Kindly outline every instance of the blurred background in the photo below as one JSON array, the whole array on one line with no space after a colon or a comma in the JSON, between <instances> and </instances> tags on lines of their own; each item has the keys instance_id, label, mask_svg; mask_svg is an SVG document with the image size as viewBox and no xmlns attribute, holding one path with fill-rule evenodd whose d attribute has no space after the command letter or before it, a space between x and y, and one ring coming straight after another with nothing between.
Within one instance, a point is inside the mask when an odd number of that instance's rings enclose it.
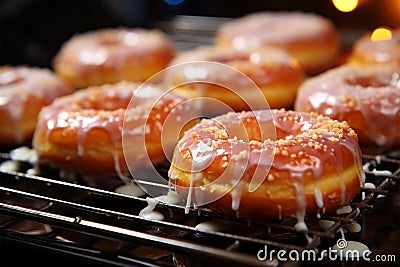
<instances>
[{"instance_id":1,"label":"blurred background","mask_svg":"<svg viewBox=\"0 0 400 267\"><path fill-rule=\"evenodd\" d=\"M73 0L65 1L43 0L0 0L0 65L9 64L13 65L24 64L46 67L51 67L51 60L62 44L75 33L106 27L113 27L122 26L131 27L160 28L172 36L178 36L183 27L186 32L186 38L197 37L198 33L190 35L188 31L200 31L210 39L217 26L216 22L223 22L222 18L235 18L251 12L261 11L288 10L299 10L317 13L332 20L344 36L343 43L349 44L362 34L381 26L396 28L400 27L400 0L308 0L304 1L284 0L139 0ZM197 40L190 40L193 44Z\"/></svg>"}]
</instances>

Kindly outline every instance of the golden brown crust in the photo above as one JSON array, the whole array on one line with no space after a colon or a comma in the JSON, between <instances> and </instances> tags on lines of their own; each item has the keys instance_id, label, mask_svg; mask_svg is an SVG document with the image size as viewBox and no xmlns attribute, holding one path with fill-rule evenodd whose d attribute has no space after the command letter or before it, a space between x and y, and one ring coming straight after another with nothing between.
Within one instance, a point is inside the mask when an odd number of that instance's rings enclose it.
<instances>
[{"instance_id":1,"label":"golden brown crust","mask_svg":"<svg viewBox=\"0 0 400 267\"><path fill-rule=\"evenodd\" d=\"M231 109L238 111L255 109L268 108L259 103L268 102L269 107L273 108L292 107L299 86L305 78L304 72L293 57L289 56L286 52L280 49L269 47L265 47L257 49L237 51L228 47L221 47L211 46L209 47L202 47L179 54L171 63L172 67L166 70L165 83L171 88L175 88L176 92L188 98L196 98L203 97L219 101L228 105ZM186 70L191 68L205 69L205 74L200 79L193 77ZM218 107L213 107L207 104L207 110L213 115L220 114Z\"/></svg>"},{"instance_id":2,"label":"golden brown crust","mask_svg":"<svg viewBox=\"0 0 400 267\"><path fill-rule=\"evenodd\" d=\"M227 192L223 190L218 191L218 187L214 187L213 194L209 190L203 194L212 194L223 196L207 207L218 212L232 216L238 216L242 218L247 218L260 219L273 218L296 217L297 207L297 203L295 189L291 184L290 179L286 173L271 170L270 174L280 178L272 182L266 181L255 193L245 193L241 195L240 204L240 209L236 211L232 209L232 191ZM343 184L336 174L325 174L320 178L317 186L314 179L307 179L304 183L306 210L307 214L314 214L334 211L344 205L341 199L342 190L342 186L346 188L344 199L346 203L350 202L360 190L359 174L355 166L349 166L343 173ZM177 176L185 178L177 180L177 190L180 195L187 196L190 185L190 178L187 173L175 169ZM322 200L325 205L323 210L317 206L315 198L315 188L318 188L322 193ZM249 183L246 183L242 190L245 192L249 192ZM212 198L210 195L204 198Z\"/></svg>"},{"instance_id":3,"label":"golden brown crust","mask_svg":"<svg viewBox=\"0 0 400 267\"><path fill-rule=\"evenodd\" d=\"M172 183L176 185L176 191L186 197L192 189L191 198L198 205L204 204L208 207L227 214L236 214L240 216L259 219L285 217L300 217L307 213L322 213L334 210L350 202L360 189L361 183L361 154L356 134L347 123L332 120L313 113L309 114L274 110L270 116L267 111L256 111L253 116L251 112L224 115L212 120L204 120L185 134L176 147L169 174ZM247 141L240 138L233 138L231 128L236 128L233 118L242 122L248 136ZM262 131L271 129L268 123L276 126L276 135L274 139L262 139ZM262 183L254 192L249 188L255 177L262 178ZM198 165L211 159L201 171L196 170ZM202 200L215 198L215 202L201 203ZM274 119L265 120L269 116Z\"/></svg>"},{"instance_id":4,"label":"golden brown crust","mask_svg":"<svg viewBox=\"0 0 400 267\"><path fill-rule=\"evenodd\" d=\"M63 45L55 57L53 63L54 71L76 88L82 88L94 85L99 85L109 83L115 83L124 80L137 82L144 81L159 71L163 70L168 64L173 57L175 52L172 42L167 39L160 31L155 30L116 28L116 29L107 28L94 31L75 35Z\"/></svg>"},{"instance_id":5,"label":"golden brown crust","mask_svg":"<svg viewBox=\"0 0 400 267\"><path fill-rule=\"evenodd\" d=\"M275 46L285 50L291 55L296 58L307 73L313 75L320 73L334 66L338 63L338 59L340 51L340 41L339 35L334 25L327 19L315 14L299 12L258 12L233 20L222 25L218 30L216 36L216 44L223 46L232 46L237 48L250 47L257 47L266 45L271 46Z\"/></svg>"},{"instance_id":6,"label":"golden brown crust","mask_svg":"<svg viewBox=\"0 0 400 267\"><path fill-rule=\"evenodd\" d=\"M347 64L306 80L300 87L295 103L295 109L298 111L308 112L313 111L330 117L334 119L347 121L359 136L360 143L369 146L377 146L386 147L395 146L400 144L400 89L399 81L400 77L400 65L396 67L390 66L385 64L368 66L354 65Z\"/></svg>"},{"instance_id":7,"label":"golden brown crust","mask_svg":"<svg viewBox=\"0 0 400 267\"><path fill-rule=\"evenodd\" d=\"M371 33L365 34L354 43L353 47L348 60L349 63L357 65L374 65L376 64L381 65L381 64L385 65L400 66L400 28L395 30L391 31L391 38L382 40L371 40Z\"/></svg>"},{"instance_id":8,"label":"golden brown crust","mask_svg":"<svg viewBox=\"0 0 400 267\"><path fill-rule=\"evenodd\" d=\"M11 147L23 144L29 144L33 134L37 121L37 117L42 108L50 104L55 98L72 93L72 88L66 83L49 70L23 66L2 66L0 69L0 97L2 100L0 104L0 146L7 147Z\"/></svg>"},{"instance_id":9,"label":"golden brown crust","mask_svg":"<svg viewBox=\"0 0 400 267\"><path fill-rule=\"evenodd\" d=\"M128 171L126 157L137 167L145 167L148 159L155 164L165 159L165 151L172 150L173 144L161 141L161 132L163 123L173 108L180 104L184 100L174 94L165 95L161 100L157 98L162 95L164 91L153 85L149 85L144 89L149 89L149 94L135 97L137 106L130 103L139 89L140 84L125 82L83 89L68 97L60 98L41 112L33 141L33 145L42 162L50 163L62 169L66 169L77 173L98 174L118 173ZM125 131L124 138L130 139L124 147L122 131ZM166 136L167 140L174 140L171 136ZM179 116L181 111L176 111L174 115ZM125 113L129 104L130 112ZM177 123L170 127L179 127Z\"/></svg>"}]
</instances>

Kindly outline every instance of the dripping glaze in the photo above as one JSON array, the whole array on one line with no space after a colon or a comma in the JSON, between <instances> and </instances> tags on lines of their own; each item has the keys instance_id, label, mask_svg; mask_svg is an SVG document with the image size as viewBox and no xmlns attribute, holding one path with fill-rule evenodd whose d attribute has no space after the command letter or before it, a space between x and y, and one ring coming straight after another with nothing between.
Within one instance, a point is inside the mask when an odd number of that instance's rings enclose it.
<instances>
[{"instance_id":1,"label":"dripping glaze","mask_svg":"<svg viewBox=\"0 0 400 267\"><path fill-rule=\"evenodd\" d=\"M400 143L400 68L385 66L357 66L342 66L310 79L305 82L299 89L298 96L295 103L295 109L298 111L303 111L307 112L314 111L340 121L346 120L359 136L361 144L373 144L377 146L389 147Z\"/></svg>"},{"instance_id":2,"label":"dripping glaze","mask_svg":"<svg viewBox=\"0 0 400 267\"><path fill-rule=\"evenodd\" d=\"M42 162L52 164L62 169L88 174L118 174L122 181L127 182L128 167L137 168L147 167L150 163L157 164L164 160L166 156L164 152L172 150L174 145L170 140L174 140L169 132L162 135L166 142L160 143L162 126L168 116L184 116L188 111L190 107L186 106L180 109L176 108L184 99L174 94L167 94L158 86L149 84L143 85L137 83L119 82L119 83L87 88L79 91L72 95L58 99L42 111L36 129L33 141L33 146L37 152ZM171 119L172 128L181 128L175 120Z\"/></svg>"},{"instance_id":3,"label":"dripping glaze","mask_svg":"<svg viewBox=\"0 0 400 267\"><path fill-rule=\"evenodd\" d=\"M211 119L204 120L187 132L179 142L174 154L169 174L170 180L175 186L176 191L187 198L187 209L191 203L213 207L218 211L233 213L237 216L251 217L260 215L245 211L253 209L269 218L296 217L298 222L295 227L299 230L306 230L304 219L306 212L323 213L327 210L332 210L331 206L338 208L348 203L359 190L363 181L362 177L361 154L355 133L346 123L331 120L325 117L314 114L299 113L282 110L275 110L268 116L265 111L230 113ZM277 130L277 138L260 140L255 136L249 136L247 142L243 137L243 132L237 131L238 118L252 135L255 131L250 124L257 118L263 118L262 126L273 123ZM260 168L263 174L264 181L255 192L250 193L249 184L253 176L261 174L253 170ZM284 189L289 192L281 202L275 198L273 186L282 186L281 183L290 184ZM337 187L333 192L327 190L324 180L331 176L336 177ZM223 194L214 202L203 201L216 193ZM248 199L253 195L266 199L261 202L253 203ZM304 190L312 185L312 193ZM201 164L202 172L196 168ZM268 153L274 156L268 159ZM271 129L260 129L266 131Z\"/></svg>"}]
</instances>

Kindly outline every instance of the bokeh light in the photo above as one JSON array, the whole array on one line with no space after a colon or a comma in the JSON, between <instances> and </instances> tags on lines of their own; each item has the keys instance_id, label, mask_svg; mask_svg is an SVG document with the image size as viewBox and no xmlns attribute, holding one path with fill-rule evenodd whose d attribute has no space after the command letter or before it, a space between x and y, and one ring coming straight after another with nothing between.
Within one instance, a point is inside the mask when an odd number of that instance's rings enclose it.
<instances>
[{"instance_id":1,"label":"bokeh light","mask_svg":"<svg viewBox=\"0 0 400 267\"><path fill-rule=\"evenodd\" d=\"M355 10L359 3L359 1L357 0L332 0L332 1L334 5L339 11L346 12L350 12L354 10Z\"/></svg>"},{"instance_id":2,"label":"bokeh light","mask_svg":"<svg viewBox=\"0 0 400 267\"><path fill-rule=\"evenodd\" d=\"M370 37L372 41L378 41L389 40L392 38L392 34L391 30L387 27L379 27L372 32L371 37Z\"/></svg>"},{"instance_id":3,"label":"bokeh light","mask_svg":"<svg viewBox=\"0 0 400 267\"><path fill-rule=\"evenodd\" d=\"M164 2L170 5L178 5L182 3L183 2L185 1L183 0L164 0Z\"/></svg>"}]
</instances>

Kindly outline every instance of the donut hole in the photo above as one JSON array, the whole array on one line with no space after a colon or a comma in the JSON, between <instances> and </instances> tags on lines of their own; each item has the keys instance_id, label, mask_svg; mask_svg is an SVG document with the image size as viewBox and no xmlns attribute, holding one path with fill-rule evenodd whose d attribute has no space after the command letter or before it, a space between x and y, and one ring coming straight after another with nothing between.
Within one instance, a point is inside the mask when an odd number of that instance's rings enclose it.
<instances>
[{"instance_id":1,"label":"donut hole","mask_svg":"<svg viewBox=\"0 0 400 267\"><path fill-rule=\"evenodd\" d=\"M3 86L14 85L21 82L25 80L24 77L21 76L14 72L8 71L9 72L2 73L0 76L0 86Z\"/></svg>"},{"instance_id":2,"label":"donut hole","mask_svg":"<svg viewBox=\"0 0 400 267\"><path fill-rule=\"evenodd\" d=\"M247 117L243 119L238 123L224 124L229 138L237 138L238 140L242 140L246 142L254 141L259 142L263 142L266 140L276 140L275 126L273 120L265 121L259 121L253 117Z\"/></svg>"},{"instance_id":3,"label":"donut hole","mask_svg":"<svg viewBox=\"0 0 400 267\"><path fill-rule=\"evenodd\" d=\"M387 77L380 76L374 75L370 74L372 75L358 76L349 77L344 81L348 84L352 86L359 86L364 88L375 87L382 87L389 86L390 84L390 79L387 79Z\"/></svg>"},{"instance_id":4,"label":"donut hole","mask_svg":"<svg viewBox=\"0 0 400 267\"><path fill-rule=\"evenodd\" d=\"M178 135L179 139L182 138L185 132L193 127L198 123L199 123L200 119L198 118L193 118L189 120L184 122L180 129L178 131Z\"/></svg>"},{"instance_id":5,"label":"donut hole","mask_svg":"<svg viewBox=\"0 0 400 267\"><path fill-rule=\"evenodd\" d=\"M78 93L74 99L73 103L76 107L80 109L100 111L112 111L120 109L126 109L128 106L133 95L133 90L129 89L129 87L124 88L124 87L118 88L118 90L113 90L111 89L107 90L94 88L86 89ZM120 86L126 86L121 84ZM115 85L116 89L118 85Z\"/></svg>"},{"instance_id":6,"label":"donut hole","mask_svg":"<svg viewBox=\"0 0 400 267\"><path fill-rule=\"evenodd\" d=\"M276 138L275 126L273 122L273 121L266 122L260 123L255 120L252 124L244 127L250 127L247 133L248 135L249 140L260 141L258 142L263 142L266 140L275 140Z\"/></svg>"},{"instance_id":7,"label":"donut hole","mask_svg":"<svg viewBox=\"0 0 400 267\"><path fill-rule=\"evenodd\" d=\"M105 111L111 111L121 109L126 109L129 103L130 102L125 100L127 99L109 98L105 98L107 97L103 98L102 97L102 101L87 101L83 100L80 104L83 110L84 109L90 109L98 111L104 110Z\"/></svg>"}]
</instances>

